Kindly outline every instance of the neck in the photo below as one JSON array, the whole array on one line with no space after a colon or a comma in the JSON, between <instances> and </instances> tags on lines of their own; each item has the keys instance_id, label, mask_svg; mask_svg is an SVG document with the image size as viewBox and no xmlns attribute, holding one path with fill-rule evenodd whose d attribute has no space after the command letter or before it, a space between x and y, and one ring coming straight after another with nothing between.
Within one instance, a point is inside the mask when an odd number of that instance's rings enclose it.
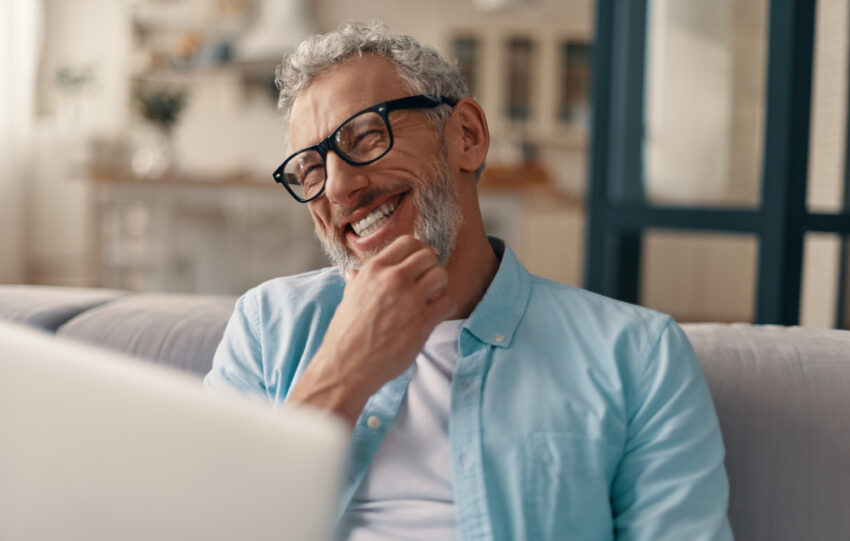
<instances>
[{"instance_id":1,"label":"neck","mask_svg":"<svg viewBox=\"0 0 850 541\"><path fill-rule=\"evenodd\" d=\"M457 311L448 319L460 319L469 317L485 293L497 271L499 262L486 236L480 215L475 215L474 219L464 223L461 228L452 253L446 265L446 269L449 275L449 282L447 288L448 294L457 302Z\"/></svg>"}]
</instances>

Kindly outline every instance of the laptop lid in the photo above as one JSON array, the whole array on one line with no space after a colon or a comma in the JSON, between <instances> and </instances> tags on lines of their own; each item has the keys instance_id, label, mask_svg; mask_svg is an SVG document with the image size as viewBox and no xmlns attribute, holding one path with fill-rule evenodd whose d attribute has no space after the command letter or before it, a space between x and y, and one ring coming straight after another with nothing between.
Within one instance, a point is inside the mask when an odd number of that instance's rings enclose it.
<instances>
[{"instance_id":1,"label":"laptop lid","mask_svg":"<svg viewBox=\"0 0 850 541\"><path fill-rule=\"evenodd\" d=\"M301 408L273 411L268 405L241 397L206 393L197 378L26 328L0 323L0 540L234 540L329 539L347 433L341 421Z\"/></svg>"}]
</instances>

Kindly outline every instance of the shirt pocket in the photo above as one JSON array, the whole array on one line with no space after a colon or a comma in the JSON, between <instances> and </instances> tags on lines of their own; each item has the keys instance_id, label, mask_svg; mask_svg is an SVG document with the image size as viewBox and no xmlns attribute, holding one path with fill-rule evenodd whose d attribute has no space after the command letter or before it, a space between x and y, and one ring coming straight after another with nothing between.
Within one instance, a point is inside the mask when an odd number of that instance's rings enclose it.
<instances>
[{"instance_id":1,"label":"shirt pocket","mask_svg":"<svg viewBox=\"0 0 850 541\"><path fill-rule=\"evenodd\" d=\"M613 538L613 526L610 502L610 488L614 470L619 459L620 448L604 440L562 433L537 432L531 434L524 447L523 481L524 485L525 516L529 539L550 539L589 540L598 541Z\"/></svg>"}]
</instances>

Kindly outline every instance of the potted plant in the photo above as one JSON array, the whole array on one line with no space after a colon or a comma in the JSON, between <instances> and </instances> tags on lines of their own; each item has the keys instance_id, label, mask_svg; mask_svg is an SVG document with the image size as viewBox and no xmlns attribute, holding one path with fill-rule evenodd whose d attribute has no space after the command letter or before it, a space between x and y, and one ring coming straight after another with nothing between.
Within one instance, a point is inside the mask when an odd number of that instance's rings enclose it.
<instances>
[{"instance_id":1,"label":"potted plant","mask_svg":"<svg viewBox=\"0 0 850 541\"><path fill-rule=\"evenodd\" d=\"M147 178L158 178L170 171L174 163L174 154L171 133L186 103L186 94L185 90L166 87L145 88L139 86L134 93L134 106L145 122L146 128L139 136L131 161L131 169L136 176Z\"/></svg>"}]
</instances>

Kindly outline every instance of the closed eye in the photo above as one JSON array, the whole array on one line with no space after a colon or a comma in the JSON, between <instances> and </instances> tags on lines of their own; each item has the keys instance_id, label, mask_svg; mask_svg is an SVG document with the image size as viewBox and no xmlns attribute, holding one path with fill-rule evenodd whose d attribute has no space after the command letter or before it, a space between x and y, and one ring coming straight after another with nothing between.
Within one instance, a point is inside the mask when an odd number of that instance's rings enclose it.
<instances>
[{"instance_id":1,"label":"closed eye","mask_svg":"<svg viewBox=\"0 0 850 541\"><path fill-rule=\"evenodd\" d=\"M385 145L386 141L386 131L382 129L373 129L357 134L353 142L352 147L357 153L362 154L366 153L377 147Z\"/></svg>"},{"instance_id":2,"label":"closed eye","mask_svg":"<svg viewBox=\"0 0 850 541\"><path fill-rule=\"evenodd\" d=\"M310 166L300 174L300 180L302 185L306 186L317 182L321 182L324 178L324 167L320 164L316 164Z\"/></svg>"}]
</instances>

